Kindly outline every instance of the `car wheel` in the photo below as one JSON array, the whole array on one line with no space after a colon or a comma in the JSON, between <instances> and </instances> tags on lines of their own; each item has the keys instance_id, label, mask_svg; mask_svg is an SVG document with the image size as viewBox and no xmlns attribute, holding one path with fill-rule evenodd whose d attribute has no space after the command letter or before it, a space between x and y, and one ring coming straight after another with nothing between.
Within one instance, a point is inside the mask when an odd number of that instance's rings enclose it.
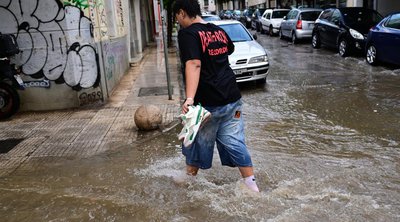
<instances>
[{"instance_id":1,"label":"car wheel","mask_svg":"<svg viewBox=\"0 0 400 222\"><path fill-rule=\"evenodd\" d=\"M260 32L262 34L266 33L265 32L263 29L263 25L261 23Z\"/></svg>"},{"instance_id":2,"label":"car wheel","mask_svg":"<svg viewBox=\"0 0 400 222\"><path fill-rule=\"evenodd\" d=\"M376 65L377 63L377 51L375 47L376 46L371 45L369 47L368 45L366 56L366 60L368 64L372 65Z\"/></svg>"},{"instance_id":3,"label":"car wheel","mask_svg":"<svg viewBox=\"0 0 400 222\"><path fill-rule=\"evenodd\" d=\"M284 39L284 38L281 28L279 31L279 35L280 39Z\"/></svg>"},{"instance_id":4,"label":"car wheel","mask_svg":"<svg viewBox=\"0 0 400 222\"><path fill-rule=\"evenodd\" d=\"M349 50L347 42L345 39L341 39L339 42L339 54L341 57L345 57L348 56L349 52L348 52Z\"/></svg>"},{"instance_id":5,"label":"car wheel","mask_svg":"<svg viewBox=\"0 0 400 222\"><path fill-rule=\"evenodd\" d=\"M266 84L266 78L264 78L256 80L256 84L262 84L260 85L265 84Z\"/></svg>"},{"instance_id":6,"label":"car wheel","mask_svg":"<svg viewBox=\"0 0 400 222\"><path fill-rule=\"evenodd\" d=\"M298 40L295 33L292 33L292 38L291 39L293 44L297 44L298 42Z\"/></svg>"},{"instance_id":7,"label":"car wheel","mask_svg":"<svg viewBox=\"0 0 400 222\"><path fill-rule=\"evenodd\" d=\"M313 33L312 38L312 47L318 49L316 48L320 48L321 44L319 36L317 33Z\"/></svg>"},{"instance_id":8,"label":"car wheel","mask_svg":"<svg viewBox=\"0 0 400 222\"><path fill-rule=\"evenodd\" d=\"M274 35L273 31L273 27L271 25L269 28L269 35L272 36Z\"/></svg>"},{"instance_id":9,"label":"car wheel","mask_svg":"<svg viewBox=\"0 0 400 222\"><path fill-rule=\"evenodd\" d=\"M256 24L256 31L259 32L261 31L260 26L257 22Z\"/></svg>"}]
</instances>

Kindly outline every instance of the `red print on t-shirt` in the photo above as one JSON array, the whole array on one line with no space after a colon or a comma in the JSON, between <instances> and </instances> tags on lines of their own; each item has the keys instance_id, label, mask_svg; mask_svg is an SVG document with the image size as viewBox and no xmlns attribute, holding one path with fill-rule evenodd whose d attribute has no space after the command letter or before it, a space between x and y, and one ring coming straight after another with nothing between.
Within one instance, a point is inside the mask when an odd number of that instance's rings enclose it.
<instances>
[{"instance_id":1,"label":"red print on t-shirt","mask_svg":"<svg viewBox=\"0 0 400 222\"><path fill-rule=\"evenodd\" d=\"M198 32L201 39L203 53L206 49L210 43L219 41L224 43L227 44L228 44L228 39L226 35L222 30L217 30L219 31L210 31L204 32L206 31L200 31ZM215 49L208 49L208 54L211 56L213 56L225 53L228 51L227 45L223 47Z\"/></svg>"}]
</instances>

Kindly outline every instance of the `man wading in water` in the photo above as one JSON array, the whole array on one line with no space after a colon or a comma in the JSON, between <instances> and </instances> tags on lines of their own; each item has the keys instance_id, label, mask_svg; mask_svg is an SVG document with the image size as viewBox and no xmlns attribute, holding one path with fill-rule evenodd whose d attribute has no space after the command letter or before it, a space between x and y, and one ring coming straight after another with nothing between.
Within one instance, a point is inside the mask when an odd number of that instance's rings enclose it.
<instances>
[{"instance_id":1,"label":"man wading in water","mask_svg":"<svg viewBox=\"0 0 400 222\"><path fill-rule=\"evenodd\" d=\"M234 50L234 46L231 40L224 30L213 24L202 21L199 3L195 0L176 0L172 10L176 19L183 29L179 31L178 38L182 62L185 67L186 99L182 106L182 113L187 113L190 105L200 104L211 113L211 117L201 128L190 147L182 146L182 153L186 156L187 174L193 176L197 175L199 169L211 169L212 163L214 146L216 142L222 165L233 167L238 167L245 185L252 191L259 192L254 176L252 160L245 144L244 131L244 125L242 117L242 107L241 94L237 85L235 76L229 65L228 57Z\"/></svg>"}]
</instances>

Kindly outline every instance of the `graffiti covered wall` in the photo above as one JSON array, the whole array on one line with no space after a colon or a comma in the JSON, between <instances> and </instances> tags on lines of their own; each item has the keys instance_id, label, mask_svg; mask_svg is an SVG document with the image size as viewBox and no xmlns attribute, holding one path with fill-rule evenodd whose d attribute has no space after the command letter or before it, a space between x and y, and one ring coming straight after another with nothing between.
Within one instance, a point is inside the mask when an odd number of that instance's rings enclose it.
<instances>
[{"instance_id":1,"label":"graffiti covered wall","mask_svg":"<svg viewBox=\"0 0 400 222\"><path fill-rule=\"evenodd\" d=\"M21 66L24 80L50 80L50 87L42 90L41 96L51 93L54 100L59 100L56 94L75 93L76 97L68 96L69 100L65 106L69 107L85 103L81 101L73 101L82 98L81 94L90 94L95 91L96 95L103 90L97 89L100 83L101 75L105 75L105 69L113 74L121 75L127 70L108 68L108 61L103 61L99 55L101 41L108 41L107 30L109 25L106 20L115 22L120 28L119 34L124 35L123 19L117 16L109 18L104 7L104 1L109 1L113 3L118 12L123 13L118 1L106 0L0 0L0 33L14 34L21 51L12 61L17 65ZM129 62L120 60L125 58L119 58L114 62L120 65ZM35 99L31 94L29 100ZM104 95L96 97L103 99ZM100 63L104 63L102 70ZM30 101L31 106L35 101ZM58 108L64 108L58 104ZM43 90L48 90L44 94Z\"/></svg>"}]
</instances>

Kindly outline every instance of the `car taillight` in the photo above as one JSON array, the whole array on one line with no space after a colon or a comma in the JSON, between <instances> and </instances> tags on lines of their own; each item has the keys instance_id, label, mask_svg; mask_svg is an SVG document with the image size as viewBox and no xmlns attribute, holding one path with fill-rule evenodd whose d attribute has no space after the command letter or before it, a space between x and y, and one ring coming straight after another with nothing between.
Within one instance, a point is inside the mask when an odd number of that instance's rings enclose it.
<instances>
[{"instance_id":1,"label":"car taillight","mask_svg":"<svg viewBox=\"0 0 400 222\"><path fill-rule=\"evenodd\" d=\"M302 20L298 20L296 25L296 29L302 29Z\"/></svg>"}]
</instances>

